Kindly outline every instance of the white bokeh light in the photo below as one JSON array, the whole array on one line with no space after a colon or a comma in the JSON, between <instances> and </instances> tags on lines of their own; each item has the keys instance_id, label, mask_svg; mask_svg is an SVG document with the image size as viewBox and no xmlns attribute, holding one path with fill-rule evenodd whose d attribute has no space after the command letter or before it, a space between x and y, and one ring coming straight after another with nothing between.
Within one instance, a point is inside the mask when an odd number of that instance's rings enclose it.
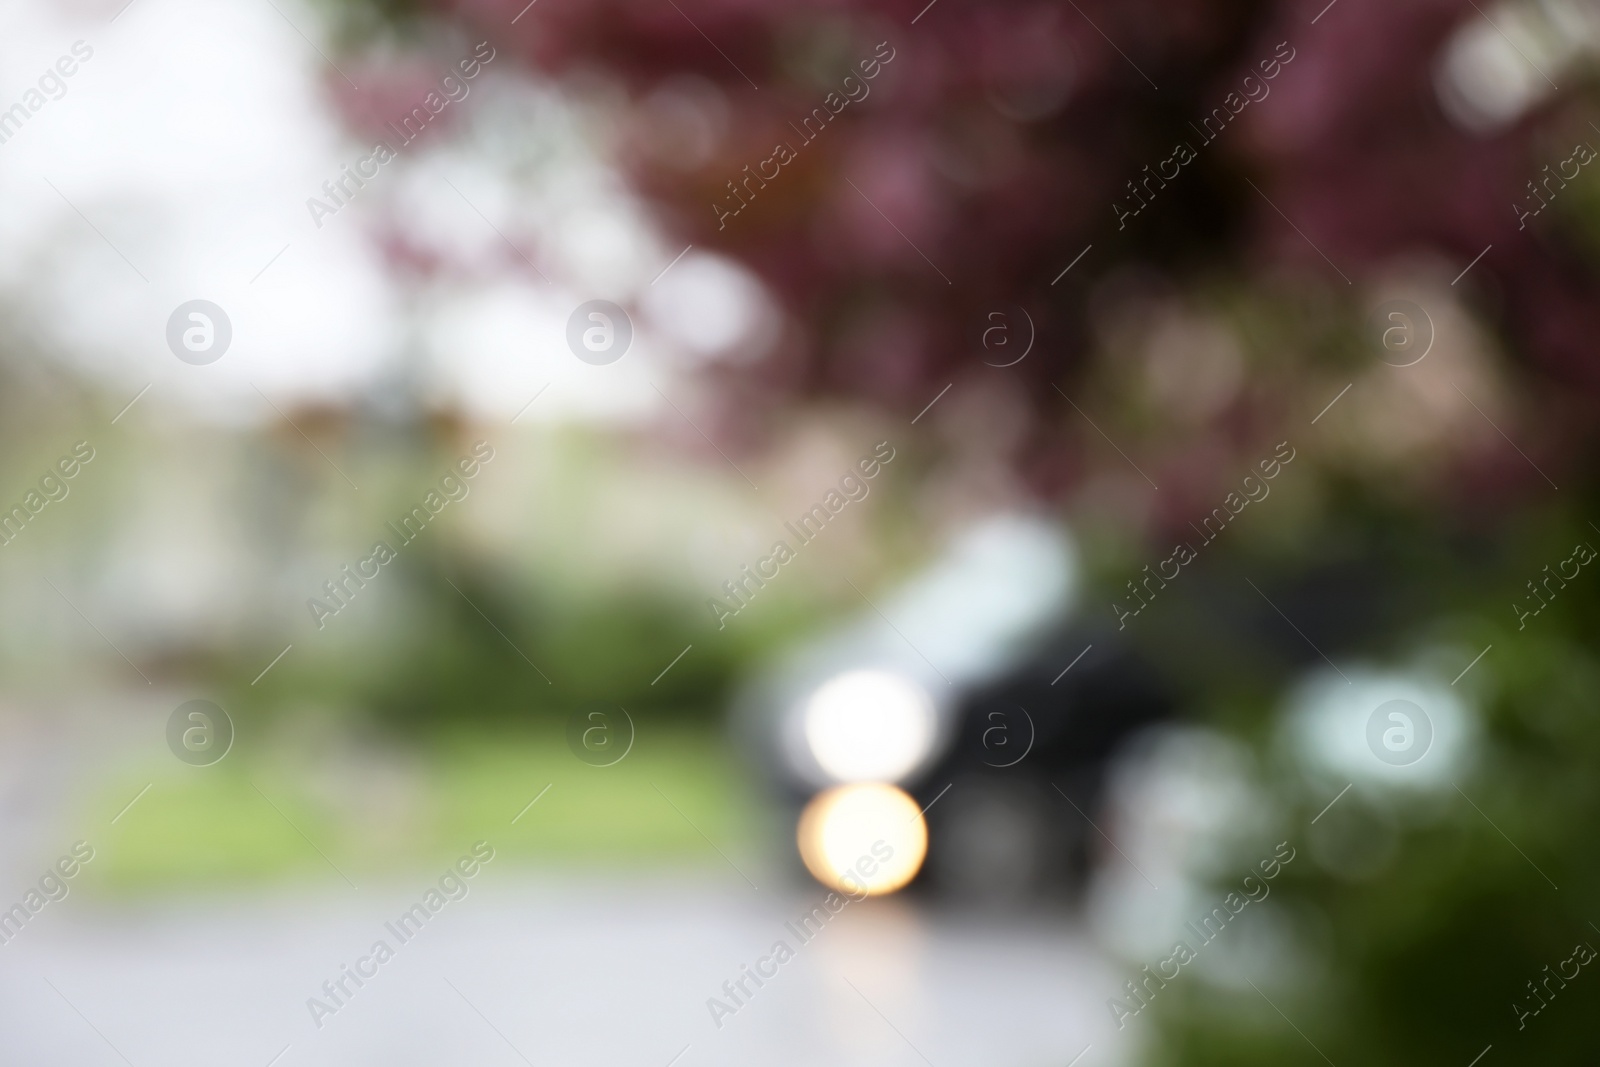
<instances>
[{"instance_id":1,"label":"white bokeh light","mask_svg":"<svg viewBox=\"0 0 1600 1067\"><path fill-rule=\"evenodd\" d=\"M1433 791L1450 790L1450 782L1464 773L1474 750L1476 722L1458 691L1426 673L1346 667L1344 677L1327 669L1310 675L1291 695L1282 733L1283 745L1304 765L1333 777L1402 789ZM1423 720L1410 725L1418 730L1405 739L1420 746L1417 754L1400 763L1383 758L1369 741L1369 723L1375 712L1392 701L1405 701L1421 711ZM1397 728L1384 716L1381 733Z\"/></svg>"},{"instance_id":2,"label":"white bokeh light","mask_svg":"<svg viewBox=\"0 0 1600 1067\"><path fill-rule=\"evenodd\" d=\"M835 677L819 688L805 705L804 734L816 762L830 776L841 782L898 781L918 767L932 749L936 727L935 713L929 697L914 681L884 671L858 669Z\"/></svg>"},{"instance_id":3,"label":"white bokeh light","mask_svg":"<svg viewBox=\"0 0 1600 1067\"><path fill-rule=\"evenodd\" d=\"M722 257L690 251L644 290L641 303L646 316L661 332L696 356L747 360L761 357L777 337L778 316L763 287L747 269Z\"/></svg>"}]
</instances>

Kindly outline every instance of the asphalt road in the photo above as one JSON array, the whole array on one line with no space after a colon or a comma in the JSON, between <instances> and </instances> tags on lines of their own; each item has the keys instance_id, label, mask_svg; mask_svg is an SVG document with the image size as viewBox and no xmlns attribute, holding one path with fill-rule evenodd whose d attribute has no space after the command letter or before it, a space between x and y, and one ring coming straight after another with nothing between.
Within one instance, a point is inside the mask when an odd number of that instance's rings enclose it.
<instances>
[{"instance_id":1,"label":"asphalt road","mask_svg":"<svg viewBox=\"0 0 1600 1067\"><path fill-rule=\"evenodd\" d=\"M497 1065L561 1065L873 1067L1063 1067L1091 1044L1079 1067L1122 1063L1126 1052L1106 1032L1104 1003L1114 977L1081 933L1065 920L978 921L926 911L900 898L849 905L805 944L784 927L822 897L807 886L753 888L715 875L648 878L623 873L554 877L486 867L462 899L450 902L403 944L388 927L430 885L430 875L355 890L343 884L277 896L172 898L118 905L78 894L48 906L0 954L0 1061L43 1067L249 1067ZM735 1013L715 1025L706 1001L783 939L795 952ZM316 1022L307 1002L346 965L355 965L382 938L395 950L392 959L361 964L374 974Z\"/></svg>"}]
</instances>

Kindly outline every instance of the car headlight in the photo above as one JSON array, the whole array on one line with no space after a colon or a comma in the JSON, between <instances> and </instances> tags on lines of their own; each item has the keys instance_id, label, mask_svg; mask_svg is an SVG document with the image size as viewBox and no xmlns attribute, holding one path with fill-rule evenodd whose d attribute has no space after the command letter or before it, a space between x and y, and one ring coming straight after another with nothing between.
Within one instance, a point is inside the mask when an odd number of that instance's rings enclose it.
<instances>
[{"instance_id":1,"label":"car headlight","mask_svg":"<svg viewBox=\"0 0 1600 1067\"><path fill-rule=\"evenodd\" d=\"M796 837L803 863L818 881L832 889L858 897L892 893L910 882L920 869L927 854L928 835L926 822L914 799L896 787L879 783L838 786L813 798L801 815Z\"/></svg>"},{"instance_id":2,"label":"car headlight","mask_svg":"<svg viewBox=\"0 0 1600 1067\"><path fill-rule=\"evenodd\" d=\"M825 773L838 782L898 782L920 766L932 751L937 731L936 712L929 696L915 681L883 670L861 669L840 674L819 687L804 704L802 734L813 758Z\"/></svg>"}]
</instances>

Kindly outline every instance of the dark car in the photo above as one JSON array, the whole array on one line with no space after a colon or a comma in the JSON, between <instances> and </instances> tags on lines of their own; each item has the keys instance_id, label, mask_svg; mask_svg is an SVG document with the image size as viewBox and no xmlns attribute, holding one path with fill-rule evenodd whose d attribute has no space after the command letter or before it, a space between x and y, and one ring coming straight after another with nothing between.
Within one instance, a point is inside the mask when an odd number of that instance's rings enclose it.
<instances>
[{"instance_id":1,"label":"dark car","mask_svg":"<svg viewBox=\"0 0 1600 1067\"><path fill-rule=\"evenodd\" d=\"M994 902L1071 898L1086 873L1106 769L1114 754L1139 730L1172 714L1174 701L1165 686L1114 629L1073 624L1077 566L1071 543L1059 526L1034 518L1004 517L974 526L905 586L864 605L861 615L790 652L760 674L737 702L735 722L798 831L799 854L814 877L837 887L842 870L883 870L871 891L886 892L904 885L948 899ZM900 849L893 864L867 858L871 844Z\"/></svg>"}]
</instances>

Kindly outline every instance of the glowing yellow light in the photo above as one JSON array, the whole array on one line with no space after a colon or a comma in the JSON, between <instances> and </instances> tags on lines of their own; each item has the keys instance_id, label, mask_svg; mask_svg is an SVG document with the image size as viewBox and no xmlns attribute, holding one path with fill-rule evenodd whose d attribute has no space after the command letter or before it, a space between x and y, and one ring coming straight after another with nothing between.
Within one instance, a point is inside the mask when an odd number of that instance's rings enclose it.
<instances>
[{"instance_id":1,"label":"glowing yellow light","mask_svg":"<svg viewBox=\"0 0 1600 1067\"><path fill-rule=\"evenodd\" d=\"M814 797L801 814L797 835L800 854L807 868L818 881L835 890L856 896L889 894L905 886L921 868L927 852L927 825L915 801L900 789L880 782L839 786Z\"/></svg>"}]
</instances>

